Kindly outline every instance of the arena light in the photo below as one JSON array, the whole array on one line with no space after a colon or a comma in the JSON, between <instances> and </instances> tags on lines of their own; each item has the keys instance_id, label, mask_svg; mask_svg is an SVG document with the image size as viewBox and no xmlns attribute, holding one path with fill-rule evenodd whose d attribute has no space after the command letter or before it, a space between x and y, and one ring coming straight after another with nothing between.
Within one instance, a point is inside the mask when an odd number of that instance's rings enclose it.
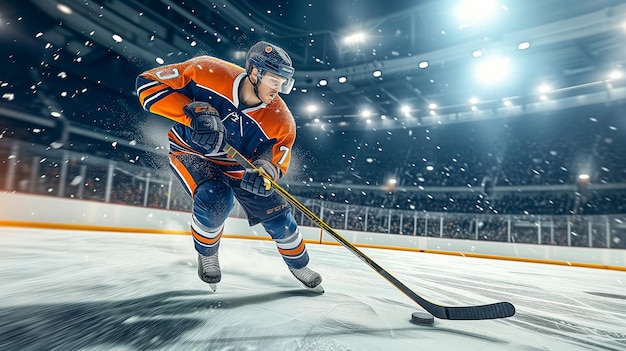
<instances>
[{"instance_id":1,"label":"arena light","mask_svg":"<svg viewBox=\"0 0 626 351\"><path fill-rule=\"evenodd\" d=\"M401 109L402 114L406 117L408 117L410 114L411 109L410 106L406 105L402 105L400 111Z\"/></svg>"},{"instance_id":2,"label":"arena light","mask_svg":"<svg viewBox=\"0 0 626 351\"><path fill-rule=\"evenodd\" d=\"M428 107L429 107L429 109L433 110L437 108L437 105L434 103L430 103Z\"/></svg>"},{"instance_id":3,"label":"arena light","mask_svg":"<svg viewBox=\"0 0 626 351\"><path fill-rule=\"evenodd\" d=\"M312 113L317 112L319 108L318 107L317 105L313 104L309 104L306 108L307 112Z\"/></svg>"},{"instance_id":4,"label":"arena light","mask_svg":"<svg viewBox=\"0 0 626 351\"><path fill-rule=\"evenodd\" d=\"M382 76L382 72L379 70L375 70L375 72L374 70L372 74L373 76L373 77L377 78Z\"/></svg>"},{"instance_id":5,"label":"arena light","mask_svg":"<svg viewBox=\"0 0 626 351\"><path fill-rule=\"evenodd\" d=\"M590 179L590 175L585 173L581 173L583 174L579 174L578 179L581 181L588 181Z\"/></svg>"},{"instance_id":6,"label":"arena light","mask_svg":"<svg viewBox=\"0 0 626 351\"><path fill-rule=\"evenodd\" d=\"M344 43L349 44L351 44L364 43L366 38L365 34L361 32L359 32L346 36L344 39Z\"/></svg>"},{"instance_id":7,"label":"arena light","mask_svg":"<svg viewBox=\"0 0 626 351\"><path fill-rule=\"evenodd\" d=\"M477 104L479 101L479 99L475 97L473 97L469 99L469 103L473 105Z\"/></svg>"},{"instance_id":8,"label":"arena light","mask_svg":"<svg viewBox=\"0 0 626 351\"><path fill-rule=\"evenodd\" d=\"M418 66L420 69L424 69L428 67L429 65L430 64L426 61L422 61L420 62L419 62Z\"/></svg>"},{"instance_id":9,"label":"arena light","mask_svg":"<svg viewBox=\"0 0 626 351\"><path fill-rule=\"evenodd\" d=\"M347 77L343 76L342 76L338 78L338 82L342 84L347 82Z\"/></svg>"},{"instance_id":10,"label":"arena light","mask_svg":"<svg viewBox=\"0 0 626 351\"><path fill-rule=\"evenodd\" d=\"M510 58L492 58L483 61L478 64L475 71L476 77L480 82L487 83L497 83L502 81L508 78L510 73Z\"/></svg>"},{"instance_id":11,"label":"arena light","mask_svg":"<svg viewBox=\"0 0 626 351\"><path fill-rule=\"evenodd\" d=\"M547 93L551 91L552 90L551 86L545 83L543 83L537 88L538 92L543 93Z\"/></svg>"},{"instance_id":12,"label":"arena light","mask_svg":"<svg viewBox=\"0 0 626 351\"><path fill-rule=\"evenodd\" d=\"M326 86L328 83L329 82L325 79L321 79L321 81L320 79L318 83L319 85L320 86Z\"/></svg>"},{"instance_id":13,"label":"arena light","mask_svg":"<svg viewBox=\"0 0 626 351\"><path fill-rule=\"evenodd\" d=\"M609 74L609 78L612 79L618 79L623 78L623 72L618 70L614 70Z\"/></svg>"},{"instance_id":14,"label":"arena light","mask_svg":"<svg viewBox=\"0 0 626 351\"><path fill-rule=\"evenodd\" d=\"M369 118L371 115L372 114L370 110L369 109L365 109L361 111L361 116L365 118Z\"/></svg>"},{"instance_id":15,"label":"arena light","mask_svg":"<svg viewBox=\"0 0 626 351\"><path fill-rule=\"evenodd\" d=\"M531 45L530 42L526 41L526 42L519 43L517 47L520 50L525 50L529 48L530 48Z\"/></svg>"},{"instance_id":16,"label":"arena light","mask_svg":"<svg viewBox=\"0 0 626 351\"><path fill-rule=\"evenodd\" d=\"M456 9L456 15L460 22L459 28L463 28L487 22L494 18L499 8L498 1L496 0L465 0L458 5Z\"/></svg>"}]
</instances>

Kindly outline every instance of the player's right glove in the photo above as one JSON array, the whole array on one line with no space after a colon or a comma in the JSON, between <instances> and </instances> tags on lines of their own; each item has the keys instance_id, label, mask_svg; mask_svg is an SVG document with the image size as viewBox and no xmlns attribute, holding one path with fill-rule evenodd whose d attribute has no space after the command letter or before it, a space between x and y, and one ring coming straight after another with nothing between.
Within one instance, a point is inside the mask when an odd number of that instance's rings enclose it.
<instances>
[{"instance_id":1,"label":"player's right glove","mask_svg":"<svg viewBox=\"0 0 626 351\"><path fill-rule=\"evenodd\" d=\"M194 102L183 107L183 112L191 118L192 138L193 142L204 149L206 154L215 154L223 147L225 139L225 129L218 112L213 106L205 102Z\"/></svg>"},{"instance_id":2,"label":"player's right glove","mask_svg":"<svg viewBox=\"0 0 626 351\"><path fill-rule=\"evenodd\" d=\"M262 159L258 159L252 163L257 168L255 169L248 168L243 175L240 186L243 189L259 196L266 197L271 195L274 190L271 186L271 182L263 177L259 172L262 172L269 176L274 181L278 180L278 170L275 165L274 165L268 161Z\"/></svg>"}]
</instances>

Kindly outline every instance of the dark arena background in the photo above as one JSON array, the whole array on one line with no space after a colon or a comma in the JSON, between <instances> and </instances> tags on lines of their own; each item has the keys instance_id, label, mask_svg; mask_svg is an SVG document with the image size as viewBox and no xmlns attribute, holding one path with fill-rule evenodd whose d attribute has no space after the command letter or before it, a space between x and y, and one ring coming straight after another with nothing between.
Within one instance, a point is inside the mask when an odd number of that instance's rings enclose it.
<instances>
[{"instance_id":1,"label":"dark arena background","mask_svg":"<svg viewBox=\"0 0 626 351\"><path fill-rule=\"evenodd\" d=\"M626 350L626 13L626 2L617 0L455 0L347 1L61 0L0 1L0 350L25 350ZM517 307L511 318L474 321L435 320L433 324L411 324L411 313L423 309L338 243L301 210L292 211L310 249L311 261L323 276L325 293L319 296L302 289L285 268L262 227L249 228L239 205L228 218L220 256L225 279L214 294L196 276L196 257L189 234L192 202L168 168L168 132L174 122L143 110L135 90L135 77L148 69L208 54L244 67L247 48L262 39L284 48L293 59L295 86L284 98L298 127L288 174L277 183L308 209L421 296L445 306L483 305L507 300Z\"/></svg>"}]
</instances>

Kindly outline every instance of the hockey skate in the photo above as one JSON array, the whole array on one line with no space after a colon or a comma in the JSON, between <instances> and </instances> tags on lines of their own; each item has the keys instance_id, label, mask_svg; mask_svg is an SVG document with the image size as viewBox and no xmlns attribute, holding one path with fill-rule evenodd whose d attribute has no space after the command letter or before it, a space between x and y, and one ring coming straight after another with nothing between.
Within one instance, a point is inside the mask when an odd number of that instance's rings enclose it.
<instances>
[{"instance_id":1,"label":"hockey skate","mask_svg":"<svg viewBox=\"0 0 626 351\"><path fill-rule=\"evenodd\" d=\"M214 293L218 284L221 280L221 272L219 264L218 253L210 256L205 256L198 253L198 275L200 279L209 284Z\"/></svg>"},{"instance_id":2,"label":"hockey skate","mask_svg":"<svg viewBox=\"0 0 626 351\"><path fill-rule=\"evenodd\" d=\"M321 285L322 278L318 273L306 267L301 268L297 269L296 268L288 267L291 273L303 284L309 289L313 291L322 293L325 291Z\"/></svg>"}]
</instances>

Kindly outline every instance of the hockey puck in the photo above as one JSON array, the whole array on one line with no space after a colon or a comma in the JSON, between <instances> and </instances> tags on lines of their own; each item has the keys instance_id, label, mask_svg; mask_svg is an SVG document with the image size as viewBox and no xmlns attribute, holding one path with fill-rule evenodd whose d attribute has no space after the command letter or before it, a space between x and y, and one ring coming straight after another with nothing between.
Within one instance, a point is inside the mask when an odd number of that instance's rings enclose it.
<instances>
[{"instance_id":1,"label":"hockey puck","mask_svg":"<svg viewBox=\"0 0 626 351\"><path fill-rule=\"evenodd\" d=\"M434 318L431 314L423 312L412 312L411 322L418 324L433 324L434 322Z\"/></svg>"}]
</instances>

